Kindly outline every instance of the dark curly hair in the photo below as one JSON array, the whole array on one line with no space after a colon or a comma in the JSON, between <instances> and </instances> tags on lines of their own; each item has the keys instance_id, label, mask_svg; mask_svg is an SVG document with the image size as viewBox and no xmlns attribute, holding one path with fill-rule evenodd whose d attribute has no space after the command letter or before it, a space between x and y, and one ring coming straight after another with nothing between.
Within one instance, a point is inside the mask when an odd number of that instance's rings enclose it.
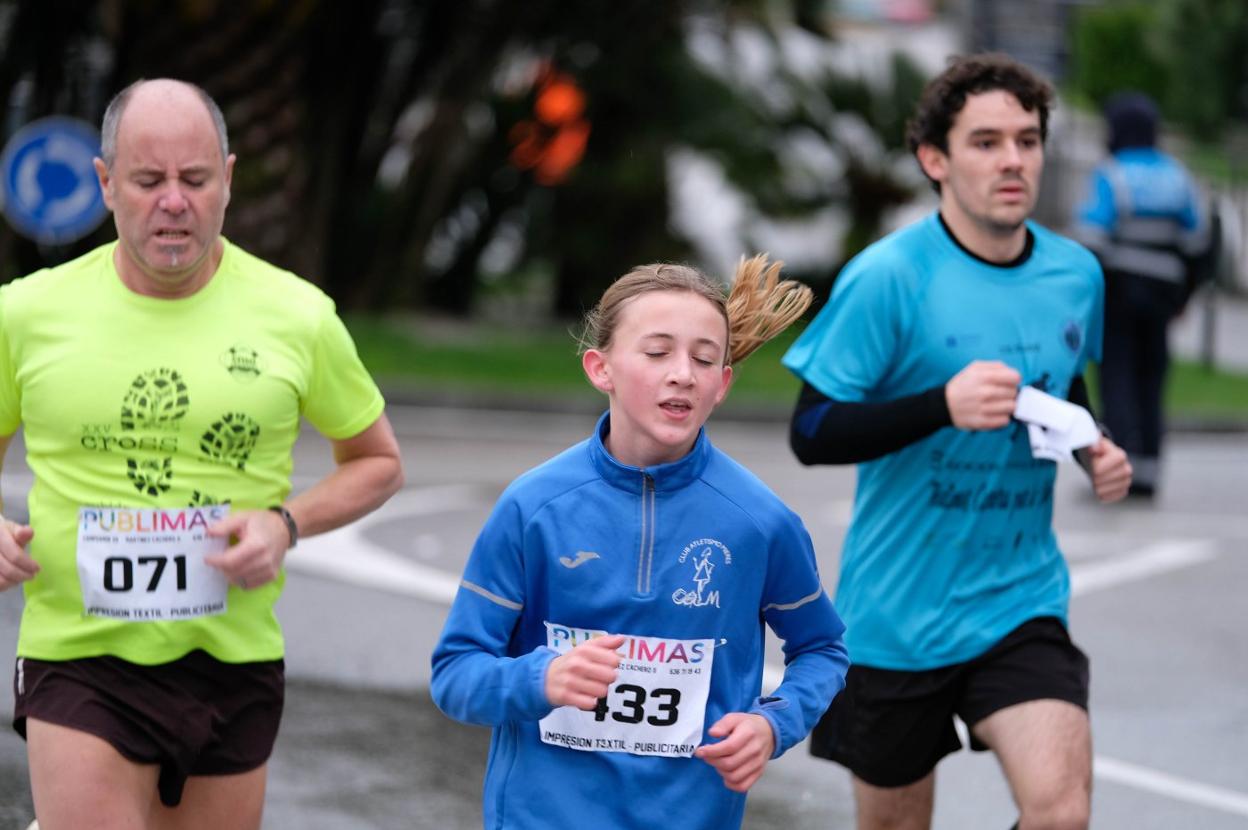
<instances>
[{"instance_id":1,"label":"dark curly hair","mask_svg":"<svg viewBox=\"0 0 1248 830\"><path fill-rule=\"evenodd\" d=\"M920 144L929 144L947 153L949 132L954 120L964 107L968 96L1002 89L1014 96L1026 112L1038 111L1042 141L1047 137L1048 116L1054 102L1054 94L1051 86L1032 71L1007 55L994 52L951 57L949 67L924 87L912 118L907 123L906 138L911 152L916 152Z\"/></svg>"}]
</instances>

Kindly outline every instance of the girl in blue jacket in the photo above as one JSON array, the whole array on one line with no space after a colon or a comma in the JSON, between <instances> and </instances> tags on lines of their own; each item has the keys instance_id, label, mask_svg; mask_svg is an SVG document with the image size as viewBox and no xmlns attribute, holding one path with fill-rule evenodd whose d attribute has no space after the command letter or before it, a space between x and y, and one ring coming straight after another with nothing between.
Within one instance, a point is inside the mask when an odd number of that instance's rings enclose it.
<instances>
[{"instance_id":1,"label":"girl in blue jacket","mask_svg":"<svg viewBox=\"0 0 1248 830\"><path fill-rule=\"evenodd\" d=\"M741 824L746 793L767 762L803 739L842 686L847 663L842 624L822 588L809 536L800 521L760 480L711 445L702 426L730 389L734 365L800 315L811 299L807 288L778 278L779 267L757 256L739 266L730 297L698 270L668 263L638 267L612 284L587 319L582 360L589 381L608 396L609 406L591 437L521 476L504 491L476 542L433 659L432 694L439 708L457 720L494 727L483 796L486 828L736 828ZM770 695L761 696L765 622L784 642L784 681Z\"/></svg>"}]
</instances>

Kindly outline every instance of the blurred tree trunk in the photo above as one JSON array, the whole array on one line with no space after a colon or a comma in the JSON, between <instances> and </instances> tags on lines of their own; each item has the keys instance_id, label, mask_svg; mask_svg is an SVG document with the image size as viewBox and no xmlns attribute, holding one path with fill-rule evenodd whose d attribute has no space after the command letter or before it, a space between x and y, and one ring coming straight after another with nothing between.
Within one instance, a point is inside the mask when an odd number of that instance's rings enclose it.
<instances>
[{"instance_id":1,"label":"blurred tree trunk","mask_svg":"<svg viewBox=\"0 0 1248 830\"><path fill-rule=\"evenodd\" d=\"M476 178L471 166L482 163L478 151L488 136L470 136L470 107L484 107L489 98L490 81L499 66L510 38L528 11L528 4L491 0L463 0L457 3L434 3L424 11L414 48L419 60L408 74L413 86L407 99L428 108L427 123L418 140L410 142L410 159L402 184L389 200L386 211L378 218L378 238L389 243L377 246L373 265L353 295L358 304L376 308L411 304L422 297L426 252L438 223L457 206L467 186Z\"/></svg>"}]
</instances>

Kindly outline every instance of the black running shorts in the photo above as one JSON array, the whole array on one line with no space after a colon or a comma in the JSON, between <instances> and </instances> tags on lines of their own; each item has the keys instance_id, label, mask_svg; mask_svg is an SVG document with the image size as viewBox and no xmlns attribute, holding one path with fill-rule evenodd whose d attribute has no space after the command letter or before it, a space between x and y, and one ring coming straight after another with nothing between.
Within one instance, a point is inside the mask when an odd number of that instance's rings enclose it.
<instances>
[{"instance_id":1,"label":"black running shorts","mask_svg":"<svg viewBox=\"0 0 1248 830\"><path fill-rule=\"evenodd\" d=\"M933 770L940 759L963 746L954 728L954 714L971 727L992 713L1013 705L1039 699L1055 699L1088 708L1089 660L1071 640L1062 622L1047 616L1023 623L981 656L969 661L926 671L897 671L850 665L846 688L838 695L811 734L811 754L843 764L862 780L877 787L898 787L917 782ZM988 749L971 735L972 750Z\"/></svg>"},{"instance_id":2,"label":"black running shorts","mask_svg":"<svg viewBox=\"0 0 1248 830\"><path fill-rule=\"evenodd\" d=\"M284 664L282 660L239 664L222 663L200 650L172 662L145 667L110 656L66 661L17 660L14 679L15 711L13 727L25 739L27 717L85 732L105 740L131 762L160 765L158 786L161 803L171 807L178 806L186 779L193 775L225 775L250 771L266 764L274 745L284 703Z\"/></svg>"}]
</instances>

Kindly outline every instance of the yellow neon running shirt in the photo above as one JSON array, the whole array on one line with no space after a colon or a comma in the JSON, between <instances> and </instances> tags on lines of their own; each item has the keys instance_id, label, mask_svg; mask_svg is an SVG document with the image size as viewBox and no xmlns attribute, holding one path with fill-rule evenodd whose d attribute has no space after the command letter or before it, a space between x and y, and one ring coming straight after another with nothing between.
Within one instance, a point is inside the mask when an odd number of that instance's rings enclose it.
<instances>
[{"instance_id":1,"label":"yellow neon running shirt","mask_svg":"<svg viewBox=\"0 0 1248 830\"><path fill-rule=\"evenodd\" d=\"M0 288L0 435L12 435L21 425L35 481L28 500L35 536L29 549L42 571L24 586L25 598L17 655L53 661L108 654L141 664L166 663L199 648L226 662L273 660L283 656L283 639L273 608L285 578L250 592L229 588L227 613L184 621L129 622L84 615L75 555L80 506L175 508L228 502L235 511L279 505L290 491L291 453L302 416L330 439L345 439L360 433L380 416L384 405L331 301L320 289L225 242L223 259L210 283L190 297L170 301L139 295L123 287L112 262L116 242Z\"/></svg>"}]
</instances>

